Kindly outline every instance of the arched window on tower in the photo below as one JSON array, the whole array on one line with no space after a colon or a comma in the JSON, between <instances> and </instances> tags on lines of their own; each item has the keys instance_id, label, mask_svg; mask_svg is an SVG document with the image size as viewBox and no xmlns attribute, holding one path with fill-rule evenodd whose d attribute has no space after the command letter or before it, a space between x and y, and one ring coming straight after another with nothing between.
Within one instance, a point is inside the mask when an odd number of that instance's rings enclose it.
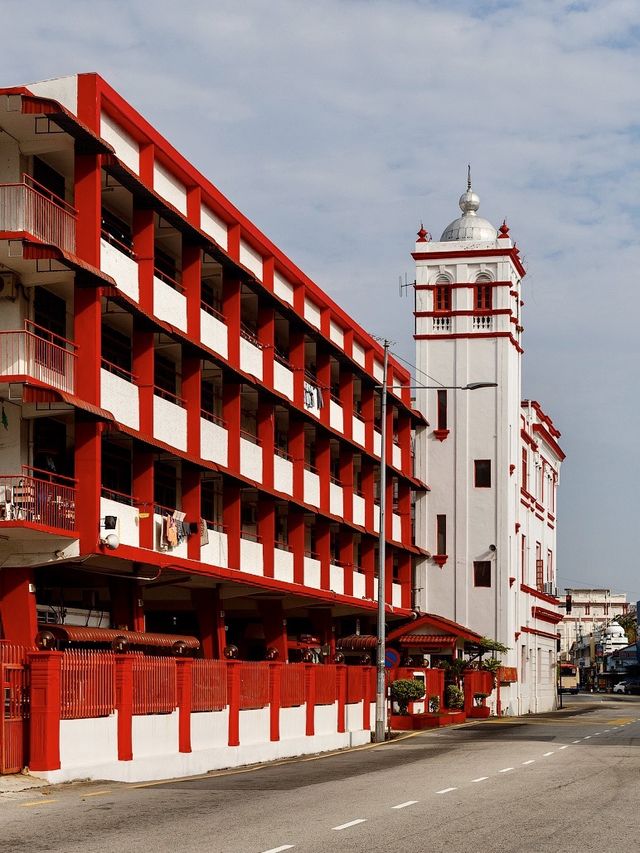
<instances>
[{"instance_id":1,"label":"arched window on tower","mask_svg":"<svg viewBox=\"0 0 640 853\"><path fill-rule=\"evenodd\" d=\"M476 279L474 293L474 309L477 311L484 311L491 310L493 306L492 298L493 294L493 288L489 276L481 274Z\"/></svg>"},{"instance_id":2,"label":"arched window on tower","mask_svg":"<svg viewBox=\"0 0 640 853\"><path fill-rule=\"evenodd\" d=\"M439 276L436 282L434 293L434 311L439 312L446 312L451 311L451 281L445 276Z\"/></svg>"}]
</instances>

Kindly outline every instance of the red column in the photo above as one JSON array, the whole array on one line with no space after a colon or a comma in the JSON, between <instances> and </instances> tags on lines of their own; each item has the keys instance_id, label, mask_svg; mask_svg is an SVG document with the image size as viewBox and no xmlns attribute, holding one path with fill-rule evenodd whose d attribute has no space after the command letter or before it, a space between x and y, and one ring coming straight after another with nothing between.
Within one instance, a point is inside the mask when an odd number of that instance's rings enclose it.
<instances>
[{"instance_id":1,"label":"red column","mask_svg":"<svg viewBox=\"0 0 640 853\"><path fill-rule=\"evenodd\" d=\"M237 484L225 482L224 487L223 500L224 504L223 509L223 521L227 533L228 551L228 558L229 568L236 569L240 569L240 541L241 519L241 505L240 488Z\"/></svg>"},{"instance_id":2,"label":"red column","mask_svg":"<svg viewBox=\"0 0 640 853\"><path fill-rule=\"evenodd\" d=\"M61 674L62 652L38 652L30 655L30 721L29 725L30 741L30 757L29 766L32 771L47 771L60 769Z\"/></svg>"},{"instance_id":3,"label":"red column","mask_svg":"<svg viewBox=\"0 0 640 853\"><path fill-rule=\"evenodd\" d=\"M289 545L293 554L294 572L294 582L300 584L304 584L304 564L305 536L304 513L297 507L293 505L289 505L288 524L288 531Z\"/></svg>"},{"instance_id":4,"label":"red column","mask_svg":"<svg viewBox=\"0 0 640 853\"><path fill-rule=\"evenodd\" d=\"M223 388L223 418L226 424L228 445L227 460L227 467L233 471L240 471L240 441L241 419L241 387L238 382L230 381L225 377Z\"/></svg>"},{"instance_id":5,"label":"red column","mask_svg":"<svg viewBox=\"0 0 640 853\"><path fill-rule=\"evenodd\" d=\"M385 548L385 603L391 603L392 599L393 568L393 548Z\"/></svg>"},{"instance_id":6,"label":"red column","mask_svg":"<svg viewBox=\"0 0 640 853\"><path fill-rule=\"evenodd\" d=\"M288 661L288 651L286 621L281 600L275 600L273 601L258 601L258 610L263 624L266 646L275 648L278 653L278 660L281 664Z\"/></svg>"},{"instance_id":7,"label":"red column","mask_svg":"<svg viewBox=\"0 0 640 853\"><path fill-rule=\"evenodd\" d=\"M189 658L178 658L176 663L179 720L178 724L179 752L186 753L191 753L191 722L192 700L192 677L193 661Z\"/></svg>"},{"instance_id":8,"label":"red column","mask_svg":"<svg viewBox=\"0 0 640 853\"><path fill-rule=\"evenodd\" d=\"M78 396L87 401L99 406L101 393L100 377L101 361L101 318L102 314L99 290L92 288L80 288L76 287L74 295L74 334L78 348L77 352L78 356L75 362L75 389Z\"/></svg>"},{"instance_id":9,"label":"red column","mask_svg":"<svg viewBox=\"0 0 640 853\"><path fill-rule=\"evenodd\" d=\"M323 346L319 343L317 346L316 363L318 383L320 387L323 397L324 405L320 410L320 421L324 424L328 426L330 422L330 404L331 382L331 367L330 354L327 348ZM322 317L328 316L329 312L325 308Z\"/></svg>"},{"instance_id":10,"label":"red column","mask_svg":"<svg viewBox=\"0 0 640 853\"><path fill-rule=\"evenodd\" d=\"M95 552L98 546L100 517L101 465L101 423L77 413L75 428L75 476L77 480L76 503L76 525L80 538L80 551L85 554Z\"/></svg>"},{"instance_id":11,"label":"red column","mask_svg":"<svg viewBox=\"0 0 640 853\"><path fill-rule=\"evenodd\" d=\"M269 497L265 495L260 495L258 500L257 511L257 524L258 534L263 547L263 572L265 577L274 577L274 571L275 511L273 500Z\"/></svg>"},{"instance_id":12,"label":"red column","mask_svg":"<svg viewBox=\"0 0 640 853\"><path fill-rule=\"evenodd\" d=\"M325 513L329 513L330 509L330 494L331 460L330 443L329 434L318 431L316 442L316 467L318 471L320 486L320 509ZM326 406L328 410L328 395L326 398Z\"/></svg>"},{"instance_id":13,"label":"red column","mask_svg":"<svg viewBox=\"0 0 640 853\"><path fill-rule=\"evenodd\" d=\"M346 709L347 687L346 679L347 679L346 665L339 663L336 667L337 689L337 733L344 733L346 730Z\"/></svg>"},{"instance_id":14,"label":"red column","mask_svg":"<svg viewBox=\"0 0 640 853\"><path fill-rule=\"evenodd\" d=\"M182 252L182 284L186 291L187 309L187 328L190 339L196 342L200 340L201 300L201 263L202 255L200 247L183 239Z\"/></svg>"},{"instance_id":15,"label":"red column","mask_svg":"<svg viewBox=\"0 0 640 853\"><path fill-rule=\"evenodd\" d=\"M109 590L111 609L111 616L113 623L116 627L128 630L144 630L144 622L143 593L141 587L136 583L126 578L109 578Z\"/></svg>"},{"instance_id":16,"label":"red column","mask_svg":"<svg viewBox=\"0 0 640 853\"><path fill-rule=\"evenodd\" d=\"M371 689L371 679L372 667L363 667L363 671L362 675L363 681L363 730L368 731L371 727L370 721Z\"/></svg>"},{"instance_id":17,"label":"red column","mask_svg":"<svg viewBox=\"0 0 640 853\"><path fill-rule=\"evenodd\" d=\"M118 759L124 761L133 760L132 728L133 708L133 656L124 654L115 656L116 666L116 707L117 711Z\"/></svg>"},{"instance_id":18,"label":"red column","mask_svg":"<svg viewBox=\"0 0 640 853\"><path fill-rule=\"evenodd\" d=\"M352 438L353 412L353 372L347 367L341 365L339 388L339 393L340 403L343 409L343 430L345 437Z\"/></svg>"},{"instance_id":19,"label":"red column","mask_svg":"<svg viewBox=\"0 0 640 853\"><path fill-rule=\"evenodd\" d=\"M374 465L373 460L362 455L361 474L362 491L365 501L365 528L370 531L373 531L374 523Z\"/></svg>"},{"instance_id":20,"label":"red column","mask_svg":"<svg viewBox=\"0 0 640 853\"><path fill-rule=\"evenodd\" d=\"M304 408L304 375L305 363L304 340L305 336L303 330L292 326L290 330L289 353L289 362L291 363L293 371L293 400L295 405L300 408ZM299 288L294 293L294 297L300 289Z\"/></svg>"},{"instance_id":21,"label":"red column","mask_svg":"<svg viewBox=\"0 0 640 853\"><path fill-rule=\"evenodd\" d=\"M273 406L271 402L260 402L258 408L257 426L258 436L262 449L263 469L262 473L263 477L262 481L265 488L272 489L274 485L274 455L275 451L274 436L274 429Z\"/></svg>"},{"instance_id":22,"label":"red column","mask_svg":"<svg viewBox=\"0 0 640 853\"><path fill-rule=\"evenodd\" d=\"M74 166L74 205L78 212L76 223L76 254L92 266L100 267L101 204L101 168L96 154L75 154Z\"/></svg>"},{"instance_id":23,"label":"red column","mask_svg":"<svg viewBox=\"0 0 640 853\"><path fill-rule=\"evenodd\" d=\"M201 457L201 361L199 357L191 355L183 357L182 366L182 381L181 394L186 399L187 417L187 449L190 454L197 457Z\"/></svg>"},{"instance_id":24,"label":"red column","mask_svg":"<svg viewBox=\"0 0 640 853\"><path fill-rule=\"evenodd\" d=\"M343 567L344 579L344 595L353 595L354 548L353 545L353 534L351 530L347 528L341 528L339 535L339 556L340 562Z\"/></svg>"},{"instance_id":25,"label":"red column","mask_svg":"<svg viewBox=\"0 0 640 853\"><path fill-rule=\"evenodd\" d=\"M197 523L199 527L201 500L201 486L200 469L183 461L182 470L182 509L186 515L186 522L191 523ZM199 532L189 535L187 543L187 553L189 559L200 560L200 536Z\"/></svg>"},{"instance_id":26,"label":"red column","mask_svg":"<svg viewBox=\"0 0 640 853\"><path fill-rule=\"evenodd\" d=\"M365 595L370 599L374 599L375 586L376 582L375 576L377 569L375 565L375 540L370 537L363 537L362 542L362 567L365 573Z\"/></svg>"},{"instance_id":27,"label":"red column","mask_svg":"<svg viewBox=\"0 0 640 853\"><path fill-rule=\"evenodd\" d=\"M275 313L273 307L268 304L260 304L258 312L257 337L263 348L263 384L269 388L273 388L274 360L274 317Z\"/></svg>"},{"instance_id":28,"label":"red column","mask_svg":"<svg viewBox=\"0 0 640 853\"><path fill-rule=\"evenodd\" d=\"M154 524L153 514L154 510L154 469L152 452L144 450L139 446L134 445L133 462L133 492L139 503L140 514L139 519L139 542L141 548L153 549L154 544L153 540Z\"/></svg>"},{"instance_id":29,"label":"red column","mask_svg":"<svg viewBox=\"0 0 640 853\"><path fill-rule=\"evenodd\" d=\"M139 431L148 435L153 435L153 398L154 376L154 338L152 329L148 323L138 317L134 317L132 347L132 371L135 376L138 387L139 411Z\"/></svg>"},{"instance_id":30,"label":"red column","mask_svg":"<svg viewBox=\"0 0 640 853\"><path fill-rule=\"evenodd\" d=\"M374 437L374 418L375 392L374 387L363 382L361 388L361 415L365 423L365 446L368 453L373 453Z\"/></svg>"},{"instance_id":31,"label":"red column","mask_svg":"<svg viewBox=\"0 0 640 853\"><path fill-rule=\"evenodd\" d=\"M227 662L227 700L229 708L229 717L228 746L239 746L239 735L240 690L240 661L231 660Z\"/></svg>"},{"instance_id":32,"label":"red column","mask_svg":"<svg viewBox=\"0 0 640 853\"><path fill-rule=\"evenodd\" d=\"M315 733L315 710L316 684L315 673L317 664L305 664L305 692L306 714L306 727L305 732L306 736L313 736Z\"/></svg>"},{"instance_id":33,"label":"red column","mask_svg":"<svg viewBox=\"0 0 640 853\"><path fill-rule=\"evenodd\" d=\"M138 264L139 303L144 310L153 313L153 307L154 246L155 242L154 223L154 210L137 208L134 203L132 222L132 232L133 246Z\"/></svg>"},{"instance_id":34,"label":"red column","mask_svg":"<svg viewBox=\"0 0 640 853\"><path fill-rule=\"evenodd\" d=\"M342 484L343 494L343 517L345 521L351 522L353 518L353 448L343 443L340 448L339 471L339 477Z\"/></svg>"},{"instance_id":35,"label":"red column","mask_svg":"<svg viewBox=\"0 0 640 853\"><path fill-rule=\"evenodd\" d=\"M241 298L241 283L239 279L225 276L223 282L222 312L226 321L228 332L228 361L235 367L239 367L240 355Z\"/></svg>"},{"instance_id":36,"label":"red column","mask_svg":"<svg viewBox=\"0 0 640 853\"><path fill-rule=\"evenodd\" d=\"M401 519L401 539L404 544L411 544L411 489L409 483L401 479L399 483L398 502L398 509Z\"/></svg>"},{"instance_id":37,"label":"red column","mask_svg":"<svg viewBox=\"0 0 640 853\"><path fill-rule=\"evenodd\" d=\"M281 679L283 662L269 662L269 691L270 713L270 741L280 741L280 718L281 696Z\"/></svg>"},{"instance_id":38,"label":"red column","mask_svg":"<svg viewBox=\"0 0 640 853\"><path fill-rule=\"evenodd\" d=\"M412 556L410 552L402 551L399 554L399 581L401 584L402 608L411 608L412 584L413 577L412 568Z\"/></svg>"},{"instance_id":39,"label":"red column","mask_svg":"<svg viewBox=\"0 0 640 853\"><path fill-rule=\"evenodd\" d=\"M402 458L402 471L409 476L413 476L411 453L411 416L403 412L400 412L398 423L398 430L399 444L401 448Z\"/></svg>"},{"instance_id":40,"label":"red column","mask_svg":"<svg viewBox=\"0 0 640 853\"><path fill-rule=\"evenodd\" d=\"M316 516L315 522L316 528L316 549L319 556L321 567L321 589L326 590L331 590L330 574L331 552L330 529L330 524L328 520L320 516Z\"/></svg>"},{"instance_id":41,"label":"red column","mask_svg":"<svg viewBox=\"0 0 640 853\"><path fill-rule=\"evenodd\" d=\"M9 642L32 648L37 631L36 594L32 591L33 575L33 570L28 568L6 566L0 570L0 621L3 631L3 639Z\"/></svg>"},{"instance_id":42,"label":"red column","mask_svg":"<svg viewBox=\"0 0 640 853\"><path fill-rule=\"evenodd\" d=\"M304 429L304 420L293 417L290 413L289 431L288 452L292 459L293 469L293 497L299 501L304 501L304 462L305 452Z\"/></svg>"}]
</instances>

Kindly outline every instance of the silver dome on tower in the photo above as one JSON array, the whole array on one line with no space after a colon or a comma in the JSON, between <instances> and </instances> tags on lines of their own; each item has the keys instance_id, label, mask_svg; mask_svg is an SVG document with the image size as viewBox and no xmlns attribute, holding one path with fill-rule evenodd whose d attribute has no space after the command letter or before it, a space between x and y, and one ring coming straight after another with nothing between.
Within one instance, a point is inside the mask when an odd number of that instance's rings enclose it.
<instances>
[{"instance_id":1,"label":"silver dome on tower","mask_svg":"<svg viewBox=\"0 0 640 853\"><path fill-rule=\"evenodd\" d=\"M477 215L480 203L479 196L472 190L471 183L470 167L469 166L467 191L460 196L459 205L462 211L462 216L450 223L445 229L439 241L462 241L466 240L480 242L494 241L497 237L497 230L489 221Z\"/></svg>"}]
</instances>

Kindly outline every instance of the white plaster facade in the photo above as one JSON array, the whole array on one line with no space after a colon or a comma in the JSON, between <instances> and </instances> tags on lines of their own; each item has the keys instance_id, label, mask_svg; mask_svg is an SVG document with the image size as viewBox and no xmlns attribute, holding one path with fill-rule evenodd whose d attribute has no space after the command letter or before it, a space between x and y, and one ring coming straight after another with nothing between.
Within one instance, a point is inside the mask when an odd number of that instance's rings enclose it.
<instances>
[{"instance_id":1,"label":"white plaster facade","mask_svg":"<svg viewBox=\"0 0 640 853\"><path fill-rule=\"evenodd\" d=\"M521 319L523 267L505 226L500 233L475 213L480 201L470 189L459 201L464 215L449 226L440 241L430 241L422 229L416 244L416 383L430 386L416 391L416 405L430 423L416 432L416 477L429 484L431 491L418 496L416 507L416 540L432 555L423 561L417 575L417 604L421 609L450 618L509 647L509 652L501 656L504 666L518 667L518 683L501 687L502 713L510 714L544 711L556 706L555 674L557 622L561 616L555 596L555 494L563 455L556 441L560 434L536 402L521 402L522 323ZM465 389L470 383L495 383L495 387ZM448 388L430 388L439 383Z\"/></svg>"}]
</instances>

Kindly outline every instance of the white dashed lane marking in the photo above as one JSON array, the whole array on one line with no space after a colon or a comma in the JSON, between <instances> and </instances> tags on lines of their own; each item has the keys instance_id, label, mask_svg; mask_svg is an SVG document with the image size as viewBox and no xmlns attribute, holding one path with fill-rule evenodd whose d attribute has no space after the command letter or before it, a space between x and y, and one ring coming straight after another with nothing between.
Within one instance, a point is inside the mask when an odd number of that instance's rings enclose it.
<instances>
[{"instance_id":1,"label":"white dashed lane marking","mask_svg":"<svg viewBox=\"0 0 640 853\"><path fill-rule=\"evenodd\" d=\"M364 819L357 819L346 823L332 828L335 831L340 831L365 822L367 821Z\"/></svg>"},{"instance_id":2,"label":"white dashed lane marking","mask_svg":"<svg viewBox=\"0 0 640 853\"><path fill-rule=\"evenodd\" d=\"M292 849L295 845L284 845L262 852L265 853L281 853L286 850Z\"/></svg>"},{"instance_id":3,"label":"white dashed lane marking","mask_svg":"<svg viewBox=\"0 0 640 853\"><path fill-rule=\"evenodd\" d=\"M535 760L528 760L521 763L524 765L529 765L535 763Z\"/></svg>"},{"instance_id":4,"label":"white dashed lane marking","mask_svg":"<svg viewBox=\"0 0 640 853\"><path fill-rule=\"evenodd\" d=\"M403 803L396 805L391 808L395 809L402 809L415 804L419 801L415 801L411 800L413 801L407 801Z\"/></svg>"},{"instance_id":5,"label":"white dashed lane marking","mask_svg":"<svg viewBox=\"0 0 640 853\"><path fill-rule=\"evenodd\" d=\"M559 747L559 750L564 750L568 748L568 745L565 744L565 745Z\"/></svg>"},{"instance_id":6,"label":"white dashed lane marking","mask_svg":"<svg viewBox=\"0 0 640 853\"><path fill-rule=\"evenodd\" d=\"M511 767L507 767L500 770L497 772L504 773L514 770L513 769L515 768Z\"/></svg>"},{"instance_id":7,"label":"white dashed lane marking","mask_svg":"<svg viewBox=\"0 0 640 853\"><path fill-rule=\"evenodd\" d=\"M547 757L553 755L554 753L554 751L550 751L550 752L545 753L544 752L543 757Z\"/></svg>"},{"instance_id":8,"label":"white dashed lane marking","mask_svg":"<svg viewBox=\"0 0 640 853\"><path fill-rule=\"evenodd\" d=\"M447 787L449 788L442 789L435 792L437 794L444 794L453 791L457 790L457 787Z\"/></svg>"},{"instance_id":9,"label":"white dashed lane marking","mask_svg":"<svg viewBox=\"0 0 640 853\"><path fill-rule=\"evenodd\" d=\"M488 779L490 777L484 776L483 777L479 777L475 779L472 780L473 783L476 783L484 781Z\"/></svg>"}]
</instances>

